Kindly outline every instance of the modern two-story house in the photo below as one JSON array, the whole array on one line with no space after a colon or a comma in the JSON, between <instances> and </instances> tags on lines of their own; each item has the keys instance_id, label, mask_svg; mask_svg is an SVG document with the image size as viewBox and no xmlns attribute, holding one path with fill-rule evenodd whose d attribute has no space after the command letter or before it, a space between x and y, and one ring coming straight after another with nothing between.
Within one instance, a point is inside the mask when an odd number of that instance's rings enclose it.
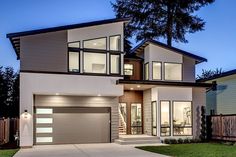
<instances>
[{"instance_id":1,"label":"modern two-story house","mask_svg":"<svg viewBox=\"0 0 236 157\"><path fill-rule=\"evenodd\" d=\"M179 49L171 47L153 40L146 40L141 43L130 52L124 52L124 28L129 19L110 19L106 20L56 27L30 31L7 34L20 61L20 146L25 147L41 144L62 144L112 142L124 135L146 135L164 138L186 138L197 138L200 133L200 107L206 104L205 95L206 89L211 87L211 84L195 82L195 65L205 61L206 59Z\"/></svg>"}]
</instances>

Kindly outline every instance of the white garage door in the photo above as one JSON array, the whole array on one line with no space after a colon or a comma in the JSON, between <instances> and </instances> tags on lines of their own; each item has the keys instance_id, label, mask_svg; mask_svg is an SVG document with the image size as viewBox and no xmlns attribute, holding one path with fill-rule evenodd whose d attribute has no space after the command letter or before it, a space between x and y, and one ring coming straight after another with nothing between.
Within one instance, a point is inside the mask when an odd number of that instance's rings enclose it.
<instances>
[{"instance_id":1,"label":"white garage door","mask_svg":"<svg viewBox=\"0 0 236 157\"><path fill-rule=\"evenodd\" d=\"M110 142L110 108L102 107L68 107L64 108L64 107L45 108L37 107L35 110L35 135L34 144L69 144L92 143L103 143Z\"/></svg>"}]
</instances>

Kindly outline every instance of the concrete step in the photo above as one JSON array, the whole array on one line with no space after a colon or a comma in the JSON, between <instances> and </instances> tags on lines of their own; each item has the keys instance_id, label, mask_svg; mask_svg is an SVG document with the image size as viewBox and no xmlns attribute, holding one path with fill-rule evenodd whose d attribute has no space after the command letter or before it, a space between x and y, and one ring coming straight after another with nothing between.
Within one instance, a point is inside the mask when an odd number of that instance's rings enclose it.
<instances>
[{"instance_id":1,"label":"concrete step","mask_svg":"<svg viewBox=\"0 0 236 157\"><path fill-rule=\"evenodd\" d=\"M122 145L128 145L143 144L159 144L160 142L160 140L134 140L126 141L118 139L114 141L116 142L115 143Z\"/></svg>"},{"instance_id":2,"label":"concrete step","mask_svg":"<svg viewBox=\"0 0 236 157\"><path fill-rule=\"evenodd\" d=\"M121 135L123 136L119 136L119 140L126 141L136 141L140 140L142 141L145 140L143 141L148 140L160 141L160 137L154 136L139 135Z\"/></svg>"}]
</instances>

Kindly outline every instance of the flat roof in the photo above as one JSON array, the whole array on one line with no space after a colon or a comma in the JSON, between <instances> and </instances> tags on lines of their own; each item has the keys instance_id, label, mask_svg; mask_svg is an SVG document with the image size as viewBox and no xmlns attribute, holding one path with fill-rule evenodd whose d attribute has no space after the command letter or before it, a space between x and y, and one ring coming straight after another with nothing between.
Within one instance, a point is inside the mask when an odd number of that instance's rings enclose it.
<instances>
[{"instance_id":1,"label":"flat roof","mask_svg":"<svg viewBox=\"0 0 236 157\"><path fill-rule=\"evenodd\" d=\"M162 47L162 48L170 50L175 52L189 57L194 59L199 63L207 61L207 59L196 55L186 51L170 46L167 45L158 41L150 39L148 39L141 42L141 43L131 50L131 53L143 52L145 47L151 43L158 46Z\"/></svg>"},{"instance_id":2,"label":"flat roof","mask_svg":"<svg viewBox=\"0 0 236 157\"><path fill-rule=\"evenodd\" d=\"M220 74L218 74L206 79L198 79L197 82L204 82L216 79L229 76L236 74L236 69L232 69L234 70L227 71Z\"/></svg>"}]
</instances>

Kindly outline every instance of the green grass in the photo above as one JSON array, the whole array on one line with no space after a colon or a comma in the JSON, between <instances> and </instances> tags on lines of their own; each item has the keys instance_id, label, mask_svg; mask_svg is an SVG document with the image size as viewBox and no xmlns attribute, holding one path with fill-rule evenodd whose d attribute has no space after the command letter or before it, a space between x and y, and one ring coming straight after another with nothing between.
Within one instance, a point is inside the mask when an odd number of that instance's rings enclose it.
<instances>
[{"instance_id":1,"label":"green grass","mask_svg":"<svg viewBox=\"0 0 236 157\"><path fill-rule=\"evenodd\" d=\"M11 149L1 150L0 148L0 157L11 157L20 149Z\"/></svg>"},{"instance_id":2,"label":"green grass","mask_svg":"<svg viewBox=\"0 0 236 157\"><path fill-rule=\"evenodd\" d=\"M143 150L152 152L167 155L177 157L236 157L236 146L231 146L222 144L212 143L199 143L195 144L173 144L169 146L151 146L135 147Z\"/></svg>"}]
</instances>

